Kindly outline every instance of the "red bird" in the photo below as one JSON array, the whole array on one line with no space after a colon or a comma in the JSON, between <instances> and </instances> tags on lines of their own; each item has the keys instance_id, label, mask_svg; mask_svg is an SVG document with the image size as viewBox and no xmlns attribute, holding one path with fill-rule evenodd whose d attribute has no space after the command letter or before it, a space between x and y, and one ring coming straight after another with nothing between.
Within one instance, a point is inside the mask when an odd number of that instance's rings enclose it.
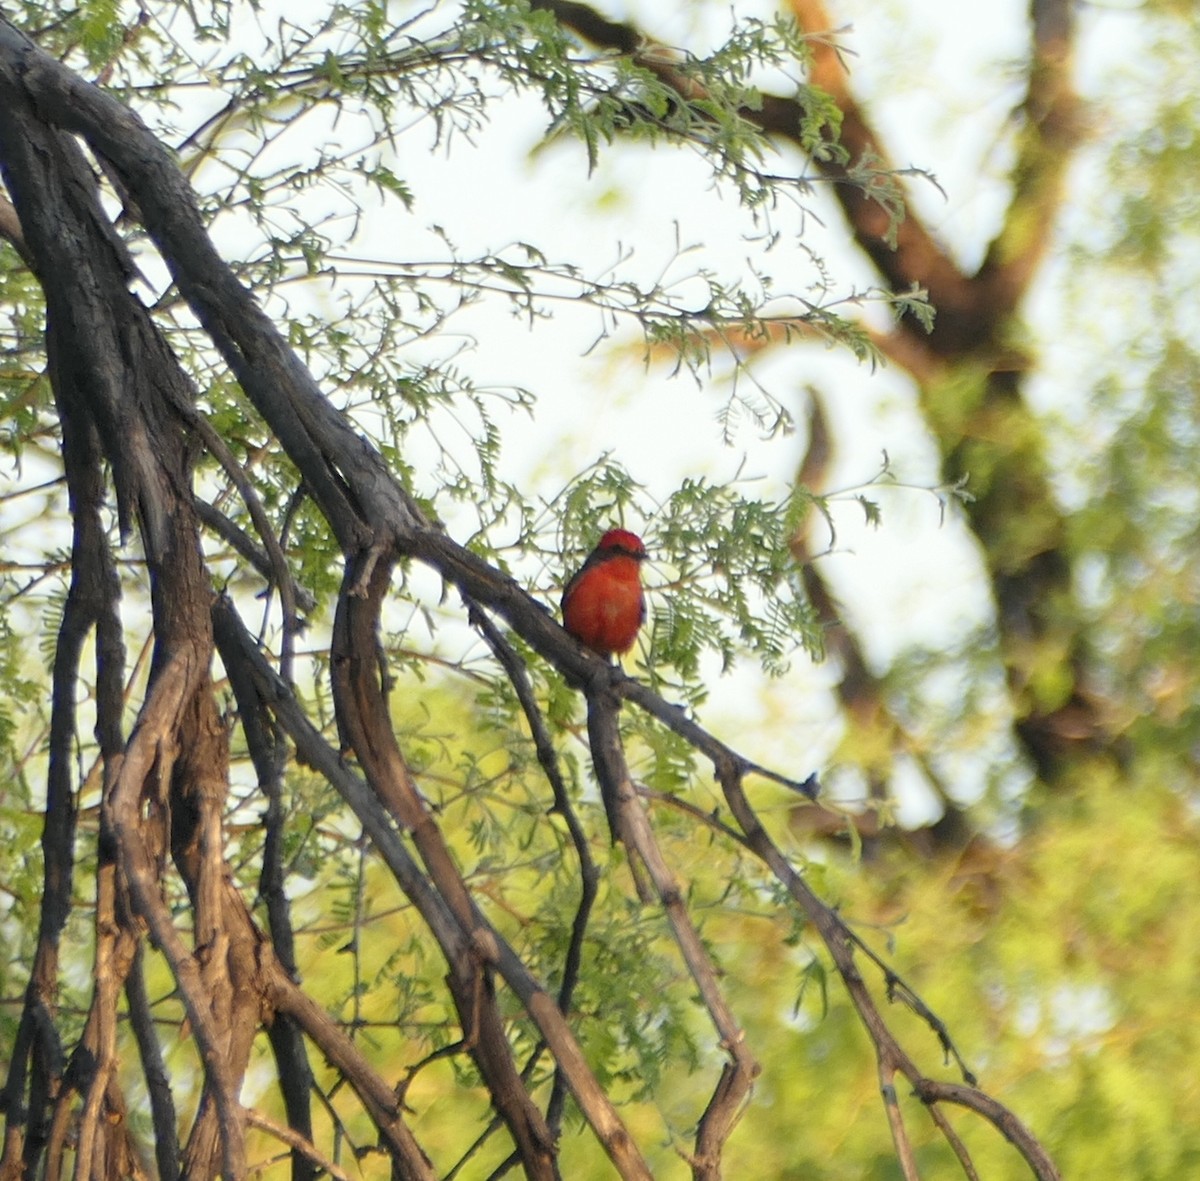
<instances>
[{"instance_id":1,"label":"red bird","mask_svg":"<svg viewBox=\"0 0 1200 1181\"><path fill-rule=\"evenodd\" d=\"M614 529L606 532L580 569L569 580L562 596L562 615L565 629L598 655L605 658L628 651L632 646L645 616L645 606L640 579L640 564L648 557L643 543L637 535L622 529Z\"/></svg>"}]
</instances>

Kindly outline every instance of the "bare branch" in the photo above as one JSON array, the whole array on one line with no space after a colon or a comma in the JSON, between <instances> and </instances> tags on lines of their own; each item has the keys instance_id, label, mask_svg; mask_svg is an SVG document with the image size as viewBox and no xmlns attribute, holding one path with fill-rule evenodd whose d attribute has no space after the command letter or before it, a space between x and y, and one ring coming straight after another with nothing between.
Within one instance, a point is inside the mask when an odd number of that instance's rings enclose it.
<instances>
[{"instance_id":1,"label":"bare branch","mask_svg":"<svg viewBox=\"0 0 1200 1181\"><path fill-rule=\"evenodd\" d=\"M881 1095L901 1170L905 1181L920 1181L914 1153L904 1123L895 1089L895 1065L881 1057L878 1063Z\"/></svg>"},{"instance_id":2,"label":"bare branch","mask_svg":"<svg viewBox=\"0 0 1200 1181\"><path fill-rule=\"evenodd\" d=\"M247 633L226 598L214 603L214 631L223 645L235 646L259 685L262 694L296 746L299 758L325 775L352 808L404 892L410 898L448 956L461 962L482 955L491 961L521 1001L553 1055L583 1113L624 1179L649 1179L650 1172L612 1104L596 1080L557 1005L514 952L473 906L471 912L470 936L462 930L447 901L435 889L406 850L380 798L345 763L312 724ZM403 797L403 810L409 809L411 801Z\"/></svg>"},{"instance_id":3,"label":"bare branch","mask_svg":"<svg viewBox=\"0 0 1200 1181\"><path fill-rule=\"evenodd\" d=\"M619 699L600 677L588 691L588 723L591 751L614 831L619 834L631 858L636 857L644 864L666 915L679 950L719 1036L721 1047L729 1058L697 1129L695 1153L690 1163L696 1181L714 1181L721 1176L721 1154L760 1068L747 1046L743 1033L718 984L717 973L688 914L677 883L662 854L637 795L625 759L617 725Z\"/></svg>"},{"instance_id":4,"label":"bare branch","mask_svg":"<svg viewBox=\"0 0 1200 1181\"><path fill-rule=\"evenodd\" d=\"M1040 1181L1059 1181L1060 1173L1042 1145L1005 1106L977 1088L962 1084L921 1078L912 1080L916 1093L925 1103L948 1102L965 1107L984 1117L1013 1144L1029 1164Z\"/></svg>"},{"instance_id":5,"label":"bare branch","mask_svg":"<svg viewBox=\"0 0 1200 1181\"><path fill-rule=\"evenodd\" d=\"M397 1175L405 1181L432 1181L437 1175L403 1119L400 1105L393 1091L375 1072L352 1041L319 1005L291 980L276 961L271 961L267 975L272 1002L277 1010L293 1019L316 1044L348 1081L364 1104L389 1146Z\"/></svg>"},{"instance_id":6,"label":"bare branch","mask_svg":"<svg viewBox=\"0 0 1200 1181\"><path fill-rule=\"evenodd\" d=\"M248 1124L266 1131L308 1159L321 1170L327 1173L337 1181L350 1181L349 1175L315 1147L308 1138L253 1109L246 1109L246 1120Z\"/></svg>"},{"instance_id":7,"label":"bare branch","mask_svg":"<svg viewBox=\"0 0 1200 1181\"><path fill-rule=\"evenodd\" d=\"M485 612L470 603L468 609L472 622L480 631L504 669L516 693L530 727L539 763L551 787L555 810L564 818L579 865L580 899L575 914L558 992L558 1007L565 1016L570 1012L573 993L579 977L588 922L598 891L600 872L590 851L586 834L567 791L556 752L523 663L515 650ZM558 1066L546 1114L547 1124L555 1136L559 1136L568 1083L562 1068Z\"/></svg>"},{"instance_id":8,"label":"bare branch","mask_svg":"<svg viewBox=\"0 0 1200 1181\"><path fill-rule=\"evenodd\" d=\"M137 1045L149 1096L155 1136L155 1149L160 1181L175 1181L179 1174L179 1149L175 1107L167 1071L157 1037L145 984L143 943L139 940L125 985L130 1021Z\"/></svg>"}]
</instances>

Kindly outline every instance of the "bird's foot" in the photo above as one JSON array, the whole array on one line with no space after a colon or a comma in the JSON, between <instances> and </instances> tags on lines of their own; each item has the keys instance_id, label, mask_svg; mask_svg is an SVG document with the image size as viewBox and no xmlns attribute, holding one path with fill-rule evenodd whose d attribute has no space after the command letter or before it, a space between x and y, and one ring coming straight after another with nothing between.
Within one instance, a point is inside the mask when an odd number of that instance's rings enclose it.
<instances>
[{"instance_id":1,"label":"bird's foot","mask_svg":"<svg viewBox=\"0 0 1200 1181\"><path fill-rule=\"evenodd\" d=\"M632 679L622 666L618 660L608 666L608 680L609 686L615 689L626 681Z\"/></svg>"}]
</instances>

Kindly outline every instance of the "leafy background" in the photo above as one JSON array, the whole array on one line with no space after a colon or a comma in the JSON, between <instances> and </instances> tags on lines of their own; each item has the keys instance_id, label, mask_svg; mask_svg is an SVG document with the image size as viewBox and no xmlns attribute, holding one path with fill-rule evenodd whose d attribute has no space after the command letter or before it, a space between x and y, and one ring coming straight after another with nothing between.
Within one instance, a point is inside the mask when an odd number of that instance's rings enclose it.
<instances>
[{"instance_id":1,"label":"leafy background","mask_svg":"<svg viewBox=\"0 0 1200 1181\"><path fill-rule=\"evenodd\" d=\"M631 667L797 776L819 768L838 820L817 822L780 790L761 788L766 812L819 887L930 1002L985 1085L1030 1123L1068 1176L1186 1177L1200 1157L1195 1074L1197 774L1197 229L1198 30L1188 3L1080 13L1073 78L1083 130L1055 208L1054 233L1023 303L992 332L1022 358L1021 413L955 451L944 444L996 374L996 356L962 356L925 380L869 361L897 318L924 315L906 293L888 293L852 244L826 185L781 191L758 141L699 131L650 77L567 67L582 51L547 13L481 0L454 11L378 5L282 12L240 6L11 5L16 19L83 71L122 91L169 143L203 196L218 240L325 385L460 539L508 566L548 600L609 519L644 529L652 545L651 622ZM666 842L765 1071L729 1151L729 1176L896 1178L867 1041L815 948L737 851L669 803L677 791L703 812L719 803L670 734L632 717L628 740ZM497 925L552 976L574 890L511 691L430 578L410 570L390 624L398 730ZM0 251L4 330L5 559L1 592L0 1056L11 1042L37 920L46 675L65 587L66 508L42 357L40 296L16 254ZM978 264L1020 177L1026 18L1009 4L992 38L952 9L895 3L838 5L854 88L897 162L937 175L903 177L904 193L967 271ZM410 916L326 788L298 769L289 781L289 877L305 978L393 1077L450 1037L438 976ZM581 1038L664 1177L686 1172L678 1157L705 1096L693 1069L714 1055L657 917L634 905L617 855L610 860L579 1004ZM781 87L807 49L768 6L737 5L738 35L721 5L695 5L671 14L632 6L631 22L698 55L708 85ZM296 482L145 251L147 280L216 425L252 469L270 512L287 516ZM1013 638L998 630L994 593L1010 555L1051 522L1068 572L1044 607L1056 625L1023 653L1022 692L1013 692ZM445 1170L465 1146L441 1117L450 1103L475 1127L487 1106L471 1070L451 1056L417 1073L408 1095L417 1134ZM965 497L985 492L1015 432L1045 462L1049 497L985 536ZM1015 723L1081 691L1103 730L1047 774L1032 764ZM841 694L851 661L813 605L795 557L819 572L862 651L879 712L865 715ZM290 520L289 554L320 605L337 587L336 551L318 519L302 506ZM583 799L594 804L576 699L549 669L537 683ZM229 817L235 864L254 896L260 808L248 778ZM86 896L70 921L79 959L64 978L64 1021L84 1013L91 932ZM961 1122L985 1178L1025 1175L1005 1144ZM794 482L816 440L815 399L837 444L819 487ZM588 1137L567 1133L563 1175L610 1176ZM326 719L319 605L306 643L310 705ZM646 144L628 144L630 93L665 123ZM258 588L224 543L213 542L213 564L241 594ZM145 574L128 554L126 623L136 635ZM809 315L790 340L754 332L759 315ZM161 967L153 991L165 1032L182 1017ZM93 857L96 781L84 779L83 858ZM932 1132L919 1149L931 1177L953 1168ZM813 95L807 147L837 111ZM504 1152L488 1144L468 1167L482 1177ZM80 778L94 766L87 724L80 738ZM212 497L229 498L215 471L201 472ZM194 1073L183 1037L170 1064Z\"/></svg>"}]
</instances>

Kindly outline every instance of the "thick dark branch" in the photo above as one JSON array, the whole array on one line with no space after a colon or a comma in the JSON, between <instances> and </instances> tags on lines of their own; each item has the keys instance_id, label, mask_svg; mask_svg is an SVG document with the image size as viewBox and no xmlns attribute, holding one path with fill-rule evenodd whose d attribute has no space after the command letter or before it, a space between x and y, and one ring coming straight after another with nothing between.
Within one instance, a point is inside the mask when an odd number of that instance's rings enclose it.
<instances>
[{"instance_id":1,"label":"thick dark branch","mask_svg":"<svg viewBox=\"0 0 1200 1181\"><path fill-rule=\"evenodd\" d=\"M582 964L583 946L591 913L598 891L600 872L591 853L586 833L570 798L560 767L558 756L524 664L519 655L486 613L471 604L469 608L471 621L478 628L503 668L516 694L529 725L538 761L551 787L554 811L563 817L579 864L580 898L573 921L558 991L558 1007L565 1016L570 1012L572 998ZM568 1088L565 1072L558 1066L545 1116L547 1124L556 1137L560 1134L562 1114ZM531 1063L521 1072L526 1076Z\"/></svg>"},{"instance_id":2,"label":"thick dark branch","mask_svg":"<svg viewBox=\"0 0 1200 1181\"><path fill-rule=\"evenodd\" d=\"M179 1175L179 1149L176 1111L168 1074L163 1058L145 985L143 944L139 941L125 986L130 1022L137 1046L150 1103L155 1142L155 1153L160 1181L176 1181Z\"/></svg>"},{"instance_id":3,"label":"thick dark branch","mask_svg":"<svg viewBox=\"0 0 1200 1181\"><path fill-rule=\"evenodd\" d=\"M260 1018L256 932L247 912L227 893L222 817L227 786L228 752L225 732L218 719L207 669L211 648L209 577L202 564L190 476L187 431L197 432L238 483L268 548L282 593L289 634L294 630L295 609L281 549L252 490L222 443L193 409L194 391L141 304L126 291L131 265L99 206L96 183L73 138L44 123L45 105L28 101L29 82L41 66L70 91L69 75L0 22L0 82L11 101L3 146L6 173L47 298L51 367L56 389L78 394L79 418L94 422L114 471L124 525L136 518L150 571L155 640L148 711L167 668L184 678L185 692L151 730L152 752L137 763L131 753L142 738L140 725L115 781L106 783L101 831L111 832L136 908L150 924L179 979L205 1063L207 1087L185 1149L185 1169L211 1173L219 1152L227 1169L242 1156L242 1133L237 1093ZM146 821L169 813L171 847L193 902L195 955L169 935L158 884L161 847L147 841ZM88 1104L84 1133L94 1124L111 1052L105 1049ZM115 734L110 708L101 705L101 730ZM115 741L102 733L102 746L111 754Z\"/></svg>"},{"instance_id":4,"label":"thick dark branch","mask_svg":"<svg viewBox=\"0 0 1200 1181\"><path fill-rule=\"evenodd\" d=\"M176 973L204 1059L207 1089L186 1150L190 1167L211 1172L218 1152L230 1176L245 1164L238 1089L254 1031L255 996L237 962L254 964L250 925L225 910L221 813L228 767L223 731L217 722L208 673L211 644L208 577L201 560L184 434L194 392L144 307L126 289L132 270L127 254L100 207L96 182L75 140L49 124L25 87L30 55L10 55L16 33L0 22L0 93L8 105L0 124L0 157L47 300L48 350L56 393L78 424L92 424L112 466L123 525L128 529L136 518L148 567L155 634L150 687L138 726L117 769L108 765L101 816L102 833L112 836L116 863L102 866L101 886L121 868L137 912L147 920ZM115 881L100 891L107 911L97 909L104 936L97 942L97 1062L80 1135L87 1146L97 1130L115 1059L115 1007L120 978L105 965L118 946L106 932L115 922ZM179 936L161 893L159 851L147 841L165 807L170 810L172 847L193 899L195 942L216 954L193 957ZM110 759L119 740L119 711L106 699L99 716L104 751Z\"/></svg>"},{"instance_id":5,"label":"thick dark branch","mask_svg":"<svg viewBox=\"0 0 1200 1181\"><path fill-rule=\"evenodd\" d=\"M91 628L105 606L107 548L100 514L104 496L99 452L87 422L63 416L64 451L70 456L67 471L74 521L72 575L57 636L51 679L51 707L46 798L42 836L43 882L39 932L25 1000L3 1095L2 1107L8 1113L3 1159L6 1168L16 1170L18 1158L23 1158L25 1169L34 1174L46 1138L48 1107L52 1095L59 1090L64 1056L52 1018L58 992L59 942L71 908L77 807L73 779L77 718L78 679L83 648ZM29 1082L28 1105L25 1100L26 1078Z\"/></svg>"},{"instance_id":6,"label":"thick dark branch","mask_svg":"<svg viewBox=\"0 0 1200 1181\"><path fill-rule=\"evenodd\" d=\"M0 66L18 90L36 102L40 115L81 136L117 170L182 292L261 415L281 441L322 506L344 549L355 552L377 542L389 546L392 530L419 522L421 516L389 475L376 451L364 443L343 417L326 400L313 379L273 325L217 253L206 233L193 192L170 155L129 107L85 81L44 52L7 21L0 21ZM345 483L370 483L372 495L356 504Z\"/></svg>"},{"instance_id":7,"label":"thick dark branch","mask_svg":"<svg viewBox=\"0 0 1200 1181\"><path fill-rule=\"evenodd\" d=\"M649 1181L650 1173L609 1098L598 1084L556 1002L533 977L522 960L473 907L470 931L464 931L450 908L405 847L380 797L352 770L312 724L290 689L278 677L243 626L228 600L221 597L214 605L214 630L236 649L259 684L259 690L295 744L298 758L326 777L351 807L399 885L434 934L450 962L491 957L499 973L521 1001L565 1075L573 1096L622 1176L633 1181Z\"/></svg>"},{"instance_id":8,"label":"thick dark branch","mask_svg":"<svg viewBox=\"0 0 1200 1181\"><path fill-rule=\"evenodd\" d=\"M608 687L608 670L604 670L597 678L587 695L587 719L588 741L598 785L612 841L624 844L631 859L636 858L637 847L633 833L628 828L628 808L636 800L636 792L626 767L617 734L615 718L620 703ZM637 863L633 860L630 867L637 877Z\"/></svg>"},{"instance_id":9,"label":"thick dark branch","mask_svg":"<svg viewBox=\"0 0 1200 1181\"><path fill-rule=\"evenodd\" d=\"M250 757L267 804L260 891L266 907L273 949L284 971L295 980L298 976L290 908L286 894L283 857L285 814L283 806L283 775L288 756L286 737L261 696L258 685L224 629L214 629L215 637L235 698ZM289 1015L278 1012L268 1024L268 1034L277 1065L277 1076L291 1128L298 1132L304 1144L312 1141L311 1093L314 1079L299 1027ZM310 1153L298 1146L293 1152L292 1181L308 1181L317 1175Z\"/></svg>"}]
</instances>

